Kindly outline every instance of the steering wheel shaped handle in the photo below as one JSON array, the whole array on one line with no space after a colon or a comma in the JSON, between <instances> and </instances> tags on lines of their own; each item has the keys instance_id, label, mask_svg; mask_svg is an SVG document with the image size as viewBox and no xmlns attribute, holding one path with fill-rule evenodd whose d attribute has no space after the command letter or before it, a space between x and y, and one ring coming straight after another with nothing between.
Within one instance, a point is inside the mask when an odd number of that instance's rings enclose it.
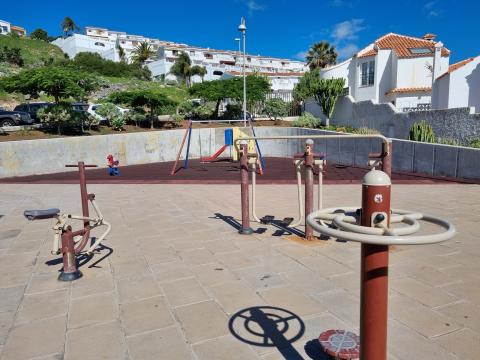
<instances>
[{"instance_id":1,"label":"steering wheel shaped handle","mask_svg":"<svg viewBox=\"0 0 480 360\"><path fill-rule=\"evenodd\" d=\"M358 209L354 207L347 207L343 208L331 208L319 210L311 213L307 218L307 223L316 231L322 234L342 240L359 242L368 244L385 245L417 245L439 243L453 238L456 234L456 230L453 224L446 220L435 216L396 209L392 211L390 223L404 223L406 226L396 228L378 227L369 227L356 225L356 218L348 213L354 213ZM446 230L440 233L428 235L412 235L420 229L419 219L440 226ZM318 222L320 220L327 221L331 221L338 229L333 228Z\"/></svg>"}]
</instances>

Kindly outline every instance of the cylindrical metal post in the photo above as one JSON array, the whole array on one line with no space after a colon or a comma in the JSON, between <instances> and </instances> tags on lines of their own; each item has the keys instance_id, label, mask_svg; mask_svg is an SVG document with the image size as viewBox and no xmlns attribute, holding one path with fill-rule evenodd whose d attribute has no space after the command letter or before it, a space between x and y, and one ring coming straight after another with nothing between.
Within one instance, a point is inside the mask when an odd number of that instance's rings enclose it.
<instances>
[{"instance_id":1,"label":"cylindrical metal post","mask_svg":"<svg viewBox=\"0 0 480 360\"><path fill-rule=\"evenodd\" d=\"M314 240L313 229L307 222L306 219L309 214L313 211L313 196L314 178L313 174L314 160L314 152L313 145L314 143L312 139L307 139L305 149L305 160L304 164L305 168L305 240Z\"/></svg>"},{"instance_id":2,"label":"cylindrical metal post","mask_svg":"<svg viewBox=\"0 0 480 360\"><path fill-rule=\"evenodd\" d=\"M392 147L392 143L391 138L388 142L388 147L384 142L382 145L383 149L382 151L383 155L382 164L382 171L386 173L391 179L392 175L392 152L393 148Z\"/></svg>"},{"instance_id":3,"label":"cylindrical metal post","mask_svg":"<svg viewBox=\"0 0 480 360\"><path fill-rule=\"evenodd\" d=\"M360 321L360 344L361 360L387 360L387 319L388 297L388 246L367 244L361 244L361 298ZM378 170L372 170L363 178L362 198L361 225L371 227L381 224L388 227L390 223L390 203L391 181L387 174Z\"/></svg>"},{"instance_id":4,"label":"cylindrical metal post","mask_svg":"<svg viewBox=\"0 0 480 360\"><path fill-rule=\"evenodd\" d=\"M72 281L79 278L83 275L77 268L75 253L74 233L72 231L70 226L68 226L67 229L62 232L62 238L61 236L62 243L63 265L63 270L60 274L57 280L64 281Z\"/></svg>"},{"instance_id":5,"label":"cylindrical metal post","mask_svg":"<svg viewBox=\"0 0 480 360\"><path fill-rule=\"evenodd\" d=\"M242 221L241 228L239 231L240 234L249 235L254 232L250 226L249 205L249 184L248 161L248 142L242 139L240 148L241 152L240 157L241 188L241 201Z\"/></svg>"}]
</instances>

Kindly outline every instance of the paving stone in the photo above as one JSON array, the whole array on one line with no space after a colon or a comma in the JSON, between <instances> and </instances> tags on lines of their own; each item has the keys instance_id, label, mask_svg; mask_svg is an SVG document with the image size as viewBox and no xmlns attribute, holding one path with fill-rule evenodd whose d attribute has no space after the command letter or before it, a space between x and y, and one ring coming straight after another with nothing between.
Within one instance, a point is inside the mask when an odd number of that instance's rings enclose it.
<instances>
[{"instance_id":1,"label":"paving stone","mask_svg":"<svg viewBox=\"0 0 480 360\"><path fill-rule=\"evenodd\" d=\"M48 291L66 289L71 285L68 282L58 281L58 272L55 273L47 273L33 274L32 278L29 283L27 289L26 294L33 294Z\"/></svg>"},{"instance_id":2,"label":"paving stone","mask_svg":"<svg viewBox=\"0 0 480 360\"><path fill-rule=\"evenodd\" d=\"M251 267L242 269L235 270L235 273L241 278L248 282L253 289L257 290L262 291L268 288L283 286L287 284L284 278L278 273L277 273L273 267L269 266L262 265L262 266Z\"/></svg>"},{"instance_id":3,"label":"paving stone","mask_svg":"<svg viewBox=\"0 0 480 360\"><path fill-rule=\"evenodd\" d=\"M104 294L89 296L72 300L70 306L68 323L67 325L69 329L93 325L99 323L110 322L118 318L118 310L115 298L113 292Z\"/></svg>"},{"instance_id":4,"label":"paving stone","mask_svg":"<svg viewBox=\"0 0 480 360\"><path fill-rule=\"evenodd\" d=\"M134 302L123 304L120 305L122 322L125 328L126 334L130 335L138 333L163 328L172 325L174 322L167 305L164 296L158 296Z\"/></svg>"},{"instance_id":5,"label":"paving stone","mask_svg":"<svg viewBox=\"0 0 480 360\"><path fill-rule=\"evenodd\" d=\"M193 356L180 331L174 327L168 327L170 328L161 329L146 333L133 336L127 338L127 342L130 356L133 360L157 360L161 358L167 359L184 360L192 360Z\"/></svg>"},{"instance_id":6,"label":"paving stone","mask_svg":"<svg viewBox=\"0 0 480 360\"><path fill-rule=\"evenodd\" d=\"M15 312L20 304L24 292L25 286L17 286L13 287L0 288L0 312L12 311Z\"/></svg>"},{"instance_id":7,"label":"paving stone","mask_svg":"<svg viewBox=\"0 0 480 360\"><path fill-rule=\"evenodd\" d=\"M183 278L192 277L195 275L192 270L190 266L186 265L183 261L173 261L171 262L159 264L152 265L152 270L157 281L161 283L163 282L167 282Z\"/></svg>"},{"instance_id":8,"label":"paving stone","mask_svg":"<svg viewBox=\"0 0 480 360\"><path fill-rule=\"evenodd\" d=\"M334 276L352 272L352 269L327 257L320 255L316 257L309 257L298 260L305 266L313 271L318 272L321 276L326 277Z\"/></svg>"},{"instance_id":9,"label":"paving stone","mask_svg":"<svg viewBox=\"0 0 480 360\"><path fill-rule=\"evenodd\" d=\"M62 353L64 348L64 336L66 321L66 316L52 318L28 323L17 326L11 330L3 350L1 360L27 359L55 353Z\"/></svg>"},{"instance_id":10,"label":"paving stone","mask_svg":"<svg viewBox=\"0 0 480 360\"><path fill-rule=\"evenodd\" d=\"M435 339L435 342L439 344L448 351L454 353L458 358L463 360L472 359L477 359L480 351L480 334L471 330L467 328L465 328L458 331L453 332L439 337Z\"/></svg>"},{"instance_id":11,"label":"paving stone","mask_svg":"<svg viewBox=\"0 0 480 360\"><path fill-rule=\"evenodd\" d=\"M391 288L422 303L423 304L430 307L434 307L448 304L457 300L457 298L447 293L441 289L433 287L429 285L408 277L395 279L391 283Z\"/></svg>"},{"instance_id":12,"label":"paving stone","mask_svg":"<svg viewBox=\"0 0 480 360\"><path fill-rule=\"evenodd\" d=\"M142 299L154 296L162 295L162 291L153 277L154 276L141 276L143 277L126 278L122 278L117 282L117 286L119 297L119 303L125 303Z\"/></svg>"},{"instance_id":13,"label":"paving stone","mask_svg":"<svg viewBox=\"0 0 480 360\"><path fill-rule=\"evenodd\" d=\"M76 360L95 359L110 360L125 359L127 356L127 350L124 341L120 324L117 320L110 323L80 328L68 331L67 333L65 349L65 360Z\"/></svg>"},{"instance_id":14,"label":"paving stone","mask_svg":"<svg viewBox=\"0 0 480 360\"><path fill-rule=\"evenodd\" d=\"M145 259L143 258L135 258L127 259L120 261L114 263L113 266L114 270L114 274L117 279L124 278L138 277L139 276L146 275L149 271L148 265Z\"/></svg>"},{"instance_id":15,"label":"paving stone","mask_svg":"<svg viewBox=\"0 0 480 360\"><path fill-rule=\"evenodd\" d=\"M83 270L82 269L83 277L72 283L71 294L71 298L74 299L80 297L89 296L113 291L114 289L113 277L110 271L96 271L91 269L85 270L87 269Z\"/></svg>"},{"instance_id":16,"label":"paving stone","mask_svg":"<svg viewBox=\"0 0 480 360\"><path fill-rule=\"evenodd\" d=\"M20 286L26 286L31 276L31 267L5 267L4 269L0 269L0 288Z\"/></svg>"},{"instance_id":17,"label":"paving stone","mask_svg":"<svg viewBox=\"0 0 480 360\"><path fill-rule=\"evenodd\" d=\"M175 309L176 316L181 326L186 338L190 343L194 344L201 341L214 338L228 334L228 320L225 314L215 302L211 301L206 301L199 303L180 307Z\"/></svg>"},{"instance_id":18,"label":"paving stone","mask_svg":"<svg viewBox=\"0 0 480 360\"><path fill-rule=\"evenodd\" d=\"M216 254L215 256L217 260L232 270L259 265L251 256L247 256L243 251L234 251L236 252L224 253Z\"/></svg>"},{"instance_id":19,"label":"paving stone","mask_svg":"<svg viewBox=\"0 0 480 360\"><path fill-rule=\"evenodd\" d=\"M168 300L169 304L173 307L181 306L198 302L207 300L211 298L203 289L195 278L188 278L184 279L181 279L169 282L162 283L161 286Z\"/></svg>"},{"instance_id":20,"label":"paving stone","mask_svg":"<svg viewBox=\"0 0 480 360\"><path fill-rule=\"evenodd\" d=\"M225 283L210 287L210 291L227 314L232 314L245 308L253 306L257 306L265 304L264 300L255 292L255 290L248 286L242 281L233 281L231 282Z\"/></svg>"},{"instance_id":21,"label":"paving stone","mask_svg":"<svg viewBox=\"0 0 480 360\"><path fill-rule=\"evenodd\" d=\"M274 306L288 310L300 316L320 313L326 310L326 309L323 305L311 298L303 294L296 288L292 286L286 286L288 287L273 288L260 292L259 295L265 300L268 305Z\"/></svg>"},{"instance_id":22,"label":"paving stone","mask_svg":"<svg viewBox=\"0 0 480 360\"><path fill-rule=\"evenodd\" d=\"M211 263L216 261L211 252L204 248L198 249L179 251L179 255L183 261L187 264L194 265L199 265L204 264Z\"/></svg>"},{"instance_id":23,"label":"paving stone","mask_svg":"<svg viewBox=\"0 0 480 360\"><path fill-rule=\"evenodd\" d=\"M7 337L7 335L10 329L13 325L15 315L15 311L9 311L7 312L1 312L0 315L0 345L4 344ZM1 350L0 353L1 355Z\"/></svg>"},{"instance_id":24,"label":"paving stone","mask_svg":"<svg viewBox=\"0 0 480 360\"><path fill-rule=\"evenodd\" d=\"M31 322L37 320L66 314L67 310L67 299L68 289L64 289L60 290L30 295L25 295L21 304L16 321L16 324Z\"/></svg>"},{"instance_id":25,"label":"paving stone","mask_svg":"<svg viewBox=\"0 0 480 360\"><path fill-rule=\"evenodd\" d=\"M452 319L457 323L464 326L471 328L471 329L480 333L480 304L472 302L461 301L459 302L435 309L438 312Z\"/></svg>"},{"instance_id":26,"label":"paving stone","mask_svg":"<svg viewBox=\"0 0 480 360\"><path fill-rule=\"evenodd\" d=\"M329 309L327 310L339 318L348 324L355 327L359 324L360 303L359 298L355 296L343 289L332 289L334 290L327 291L317 294L311 296Z\"/></svg>"},{"instance_id":27,"label":"paving stone","mask_svg":"<svg viewBox=\"0 0 480 360\"><path fill-rule=\"evenodd\" d=\"M442 335L456 330L460 328L460 326L450 319L413 300L402 295L400 295L390 299L389 307L391 316L415 330L424 336L431 337Z\"/></svg>"},{"instance_id":28,"label":"paving stone","mask_svg":"<svg viewBox=\"0 0 480 360\"><path fill-rule=\"evenodd\" d=\"M195 266L191 269L196 276L200 284L204 286L213 286L222 283L237 280L238 278L227 268L223 265L217 262L213 263Z\"/></svg>"},{"instance_id":29,"label":"paving stone","mask_svg":"<svg viewBox=\"0 0 480 360\"><path fill-rule=\"evenodd\" d=\"M193 349L196 355L199 360L222 360L226 359L233 360L241 360L260 359L249 346L238 341L231 336L227 336L209 340L193 346Z\"/></svg>"}]
</instances>

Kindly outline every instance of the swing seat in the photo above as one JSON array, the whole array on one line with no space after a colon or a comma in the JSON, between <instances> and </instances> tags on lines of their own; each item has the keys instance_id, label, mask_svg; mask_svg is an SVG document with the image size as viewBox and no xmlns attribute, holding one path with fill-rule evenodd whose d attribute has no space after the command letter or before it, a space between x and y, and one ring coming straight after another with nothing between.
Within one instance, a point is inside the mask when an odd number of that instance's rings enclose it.
<instances>
[{"instance_id":1,"label":"swing seat","mask_svg":"<svg viewBox=\"0 0 480 360\"><path fill-rule=\"evenodd\" d=\"M56 208L50 208L52 209L40 210L26 210L24 211L24 215L29 221L45 219L54 218L58 216L60 212L60 209Z\"/></svg>"},{"instance_id":2,"label":"swing seat","mask_svg":"<svg viewBox=\"0 0 480 360\"><path fill-rule=\"evenodd\" d=\"M275 218L274 216L270 215L266 215L260 219L261 223L264 224L268 224L272 222Z\"/></svg>"}]
</instances>

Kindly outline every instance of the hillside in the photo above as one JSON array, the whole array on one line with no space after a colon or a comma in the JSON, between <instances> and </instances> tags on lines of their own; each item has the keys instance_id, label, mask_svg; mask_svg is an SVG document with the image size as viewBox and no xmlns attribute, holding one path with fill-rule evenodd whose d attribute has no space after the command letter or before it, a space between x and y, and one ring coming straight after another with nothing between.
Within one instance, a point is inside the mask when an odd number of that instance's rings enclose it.
<instances>
[{"instance_id":1,"label":"hillside","mask_svg":"<svg viewBox=\"0 0 480 360\"><path fill-rule=\"evenodd\" d=\"M25 63L24 68L29 68L42 65L47 62L52 58L55 60L64 58L63 52L56 46L44 41L32 39L15 37L12 36L0 35L0 50L4 47L13 48L20 48L22 57ZM1 62L0 65L0 76L10 75L19 71L21 69L13 65Z\"/></svg>"}]
</instances>

